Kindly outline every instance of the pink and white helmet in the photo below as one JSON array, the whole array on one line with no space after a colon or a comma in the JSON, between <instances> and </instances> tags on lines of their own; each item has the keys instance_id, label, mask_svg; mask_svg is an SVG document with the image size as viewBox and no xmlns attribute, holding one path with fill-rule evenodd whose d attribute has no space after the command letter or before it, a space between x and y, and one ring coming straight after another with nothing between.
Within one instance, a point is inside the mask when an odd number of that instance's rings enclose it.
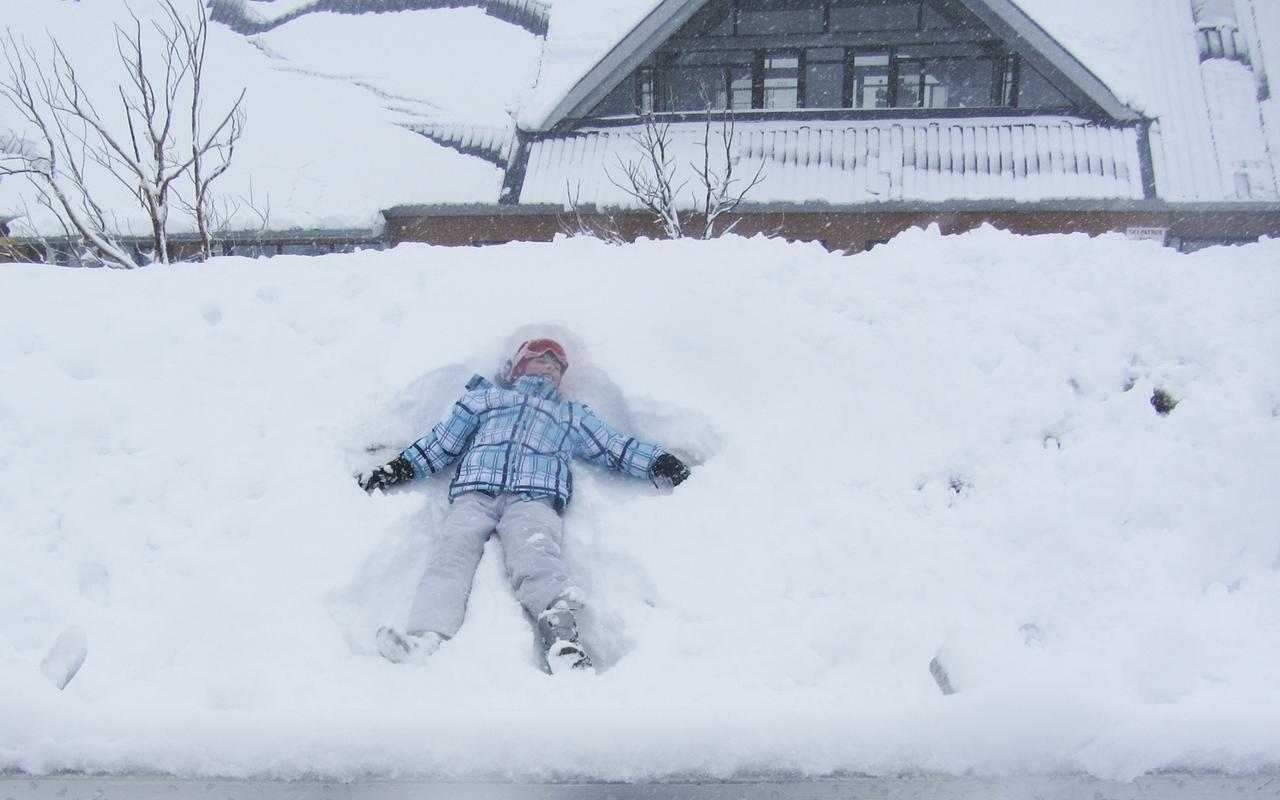
<instances>
[{"instance_id":1,"label":"pink and white helmet","mask_svg":"<svg viewBox=\"0 0 1280 800\"><path fill-rule=\"evenodd\" d=\"M548 353L559 362L563 371L567 371L569 362L563 346L554 340L547 338L542 338L525 341L521 344L509 362L510 366L507 373L511 381L524 375L529 361Z\"/></svg>"}]
</instances>

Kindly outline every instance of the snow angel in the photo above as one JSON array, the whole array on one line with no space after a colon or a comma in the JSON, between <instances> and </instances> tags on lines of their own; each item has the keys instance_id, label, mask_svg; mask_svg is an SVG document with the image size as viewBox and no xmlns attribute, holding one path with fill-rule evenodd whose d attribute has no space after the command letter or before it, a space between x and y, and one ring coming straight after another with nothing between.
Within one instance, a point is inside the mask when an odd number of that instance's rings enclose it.
<instances>
[{"instance_id":1,"label":"snow angel","mask_svg":"<svg viewBox=\"0 0 1280 800\"><path fill-rule=\"evenodd\" d=\"M468 392L455 404L451 416L393 460L357 477L360 486L369 492L436 473L457 459L459 463L449 491L451 505L418 588L405 632L384 626L377 634L378 652L393 662L421 662L459 630L485 541L496 530L514 593L537 625L548 667L554 672L564 669L591 669L591 660L579 641L576 616L582 609L582 592L568 573L562 553L562 513L573 492L570 462L572 455L633 476L678 485L690 475L687 466L669 452L613 430L584 405L559 398L559 383L570 362L563 347L551 338L525 341L497 377L498 387L479 377L468 384Z\"/></svg>"}]
</instances>

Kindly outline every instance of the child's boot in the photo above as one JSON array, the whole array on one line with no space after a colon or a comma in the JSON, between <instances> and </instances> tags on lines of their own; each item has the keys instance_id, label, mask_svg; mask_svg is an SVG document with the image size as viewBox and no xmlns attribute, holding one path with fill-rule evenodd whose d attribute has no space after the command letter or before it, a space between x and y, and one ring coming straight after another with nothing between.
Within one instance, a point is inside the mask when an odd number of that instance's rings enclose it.
<instances>
[{"instance_id":1,"label":"child's boot","mask_svg":"<svg viewBox=\"0 0 1280 800\"><path fill-rule=\"evenodd\" d=\"M559 599L539 615L537 622L547 665L554 675L570 670L590 670L593 666L591 660L581 645L579 639L575 615L575 605L566 599Z\"/></svg>"}]
</instances>

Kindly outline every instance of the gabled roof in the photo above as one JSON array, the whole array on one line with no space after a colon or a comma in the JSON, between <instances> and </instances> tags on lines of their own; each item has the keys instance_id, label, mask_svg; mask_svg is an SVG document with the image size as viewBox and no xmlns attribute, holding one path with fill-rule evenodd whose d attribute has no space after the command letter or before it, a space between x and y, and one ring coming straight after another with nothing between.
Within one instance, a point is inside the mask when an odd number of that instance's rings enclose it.
<instances>
[{"instance_id":1,"label":"gabled roof","mask_svg":"<svg viewBox=\"0 0 1280 800\"><path fill-rule=\"evenodd\" d=\"M1082 107L1096 109L1116 121L1137 121L1143 116L1123 102L1091 71L1010 0L958 0L1016 52L1049 78ZM536 129L544 131L554 130L568 120L585 117L622 79L636 68L710 0L662 0L573 86L548 113Z\"/></svg>"}]
</instances>

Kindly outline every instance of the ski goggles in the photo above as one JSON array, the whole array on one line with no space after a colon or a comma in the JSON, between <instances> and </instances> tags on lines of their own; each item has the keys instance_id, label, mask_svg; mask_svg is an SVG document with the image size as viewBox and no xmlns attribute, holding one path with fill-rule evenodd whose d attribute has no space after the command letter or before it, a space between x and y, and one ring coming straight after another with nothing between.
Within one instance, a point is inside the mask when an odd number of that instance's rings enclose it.
<instances>
[{"instance_id":1,"label":"ski goggles","mask_svg":"<svg viewBox=\"0 0 1280 800\"><path fill-rule=\"evenodd\" d=\"M549 353L559 362L563 371L567 371L569 364L564 348L557 342L551 339L533 339L521 344L512 360L512 364L518 366L525 362Z\"/></svg>"}]
</instances>

